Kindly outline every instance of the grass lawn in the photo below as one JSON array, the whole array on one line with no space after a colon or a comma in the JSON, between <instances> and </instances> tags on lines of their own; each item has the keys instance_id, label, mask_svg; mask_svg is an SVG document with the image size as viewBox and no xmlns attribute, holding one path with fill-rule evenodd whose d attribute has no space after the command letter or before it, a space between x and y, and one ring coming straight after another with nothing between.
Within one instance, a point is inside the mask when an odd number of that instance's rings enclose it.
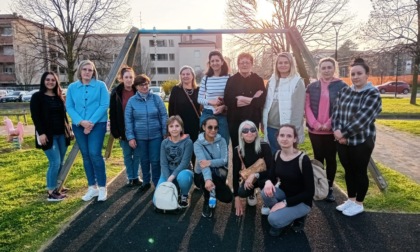
<instances>
[{"instance_id":1,"label":"grass lawn","mask_svg":"<svg viewBox=\"0 0 420 252\"><path fill-rule=\"evenodd\" d=\"M79 153L65 185L71 189L68 194L69 198L61 202L47 202L46 183L47 159L42 150L34 149L34 137L26 137L21 150L14 150L11 143L6 143L4 137L0 138L0 167L2 174L0 178L0 251L37 251L44 243L58 232L74 213L87 203L83 202L80 198L85 192L87 188L87 183L82 164L81 154ZM123 168L122 152L118 144L114 144L114 148L110 159L106 161L108 181L117 175ZM108 136L104 142L107 143Z\"/></svg>"},{"instance_id":2,"label":"grass lawn","mask_svg":"<svg viewBox=\"0 0 420 252\"><path fill-rule=\"evenodd\" d=\"M381 114L386 115L411 115L415 114L419 115L420 113L420 105L419 100L417 100L417 104L413 105L409 103L410 98L402 98L386 97L382 97L382 110Z\"/></svg>"},{"instance_id":3,"label":"grass lawn","mask_svg":"<svg viewBox=\"0 0 420 252\"><path fill-rule=\"evenodd\" d=\"M393 128L395 128L394 129L406 132L420 136L420 120L391 120L379 119L375 122Z\"/></svg>"}]
</instances>

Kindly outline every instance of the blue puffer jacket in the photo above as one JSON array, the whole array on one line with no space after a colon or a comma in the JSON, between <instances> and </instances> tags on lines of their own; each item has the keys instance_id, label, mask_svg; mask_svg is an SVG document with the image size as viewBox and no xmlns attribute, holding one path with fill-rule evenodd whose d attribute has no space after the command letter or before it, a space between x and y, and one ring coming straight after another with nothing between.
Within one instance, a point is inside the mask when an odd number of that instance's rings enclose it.
<instances>
[{"instance_id":1,"label":"blue puffer jacket","mask_svg":"<svg viewBox=\"0 0 420 252\"><path fill-rule=\"evenodd\" d=\"M149 140L157 138L161 138L166 135L166 124L168 116L165 106L161 98L157 95L149 92L145 100L138 92L128 100L125 111L125 119L126 137L128 141L133 139L140 140Z\"/></svg>"}]
</instances>

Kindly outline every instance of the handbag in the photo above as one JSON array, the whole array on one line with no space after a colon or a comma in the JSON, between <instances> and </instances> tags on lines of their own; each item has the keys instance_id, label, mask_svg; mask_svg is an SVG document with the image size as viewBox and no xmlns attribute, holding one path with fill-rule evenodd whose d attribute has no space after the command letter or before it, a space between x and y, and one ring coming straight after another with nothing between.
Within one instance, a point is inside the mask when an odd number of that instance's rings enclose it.
<instances>
[{"instance_id":1,"label":"handbag","mask_svg":"<svg viewBox=\"0 0 420 252\"><path fill-rule=\"evenodd\" d=\"M73 140L74 140L75 137L73 132L72 129L72 128L67 119L67 117L65 117L64 123L65 127L64 128L64 132L66 139Z\"/></svg>"},{"instance_id":2,"label":"handbag","mask_svg":"<svg viewBox=\"0 0 420 252\"><path fill-rule=\"evenodd\" d=\"M212 174L213 174L223 179L226 179L228 171L228 168L225 166L221 166L219 167L210 167ZM214 159L213 155L210 152L207 148L207 147L203 145L204 148L209 155L210 155L211 159Z\"/></svg>"},{"instance_id":3,"label":"handbag","mask_svg":"<svg viewBox=\"0 0 420 252\"><path fill-rule=\"evenodd\" d=\"M239 172L239 173L241 177L244 181L252 174L255 173L259 173L265 171L266 171L266 164L263 158L259 158L256 162L249 167L247 169L243 161L239 148L238 147L237 151L242 164L241 169Z\"/></svg>"}]
</instances>

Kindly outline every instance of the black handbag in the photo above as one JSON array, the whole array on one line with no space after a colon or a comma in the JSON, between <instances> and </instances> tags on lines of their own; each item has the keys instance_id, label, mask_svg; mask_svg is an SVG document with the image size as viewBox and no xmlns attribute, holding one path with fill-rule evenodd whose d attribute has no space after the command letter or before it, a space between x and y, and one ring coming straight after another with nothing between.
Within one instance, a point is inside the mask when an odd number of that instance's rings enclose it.
<instances>
[{"instance_id":1,"label":"black handbag","mask_svg":"<svg viewBox=\"0 0 420 252\"><path fill-rule=\"evenodd\" d=\"M227 179L228 169L226 166L221 166L219 167L210 167L211 170L214 175L219 177L223 179ZM203 145L204 148L209 155L210 155L211 159L214 159L213 155L212 155L206 147L206 146Z\"/></svg>"}]
</instances>

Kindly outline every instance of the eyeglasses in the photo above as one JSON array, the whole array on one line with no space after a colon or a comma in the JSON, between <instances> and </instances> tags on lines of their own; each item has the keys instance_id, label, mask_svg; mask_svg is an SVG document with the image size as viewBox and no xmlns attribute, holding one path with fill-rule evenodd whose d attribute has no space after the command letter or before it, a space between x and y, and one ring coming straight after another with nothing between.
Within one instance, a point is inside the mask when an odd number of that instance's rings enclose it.
<instances>
[{"instance_id":1,"label":"eyeglasses","mask_svg":"<svg viewBox=\"0 0 420 252\"><path fill-rule=\"evenodd\" d=\"M210 126L212 125L208 126L207 127L208 130L213 130L217 131L219 128L219 126Z\"/></svg>"},{"instance_id":2,"label":"eyeglasses","mask_svg":"<svg viewBox=\"0 0 420 252\"><path fill-rule=\"evenodd\" d=\"M253 133L257 132L257 129L254 127L250 128L243 128L241 132L244 134L246 134L250 132Z\"/></svg>"},{"instance_id":3,"label":"eyeglasses","mask_svg":"<svg viewBox=\"0 0 420 252\"><path fill-rule=\"evenodd\" d=\"M93 72L93 69L83 68L82 67L82 71Z\"/></svg>"}]
</instances>

